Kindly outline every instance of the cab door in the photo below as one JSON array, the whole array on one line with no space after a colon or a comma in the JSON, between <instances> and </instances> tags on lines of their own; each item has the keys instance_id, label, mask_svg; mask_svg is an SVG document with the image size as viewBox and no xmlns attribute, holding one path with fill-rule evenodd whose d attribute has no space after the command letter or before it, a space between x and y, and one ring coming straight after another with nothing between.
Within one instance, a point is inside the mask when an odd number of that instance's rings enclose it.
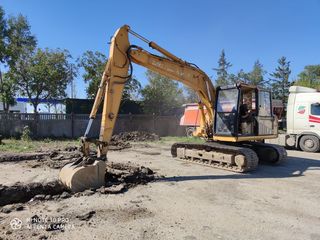
<instances>
[{"instance_id":1,"label":"cab door","mask_svg":"<svg viewBox=\"0 0 320 240\"><path fill-rule=\"evenodd\" d=\"M257 100L258 108L258 114L257 118L258 128L258 136L266 135L270 135L274 134L274 118L272 114L271 93L268 91L260 90L258 93L258 102Z\"/></svg>"},{"instance_id":2,"label":"cab door","mask_svg":"<svg viewBox=\"0 0 320 240\"><path fill-rule=\"evenodd\" d=\"M236 136L238 133L238 111L239 93L239 89L235 87L230 88L217 88L217 93L216 104L214 133L218 136Z\"/></svg>"}]
</instances>

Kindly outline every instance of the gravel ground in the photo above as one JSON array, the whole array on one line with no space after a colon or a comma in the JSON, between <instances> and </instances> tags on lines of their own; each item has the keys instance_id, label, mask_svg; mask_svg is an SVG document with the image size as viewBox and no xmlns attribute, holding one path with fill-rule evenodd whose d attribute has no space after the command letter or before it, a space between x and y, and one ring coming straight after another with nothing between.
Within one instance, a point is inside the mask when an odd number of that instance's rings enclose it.
<instances>
[{"instance_id":1,"label":"gravel ground","mask_svg":"<svg viewBox=\"0 0 320 240\"><path fill-rule=\"evenodd\" d=\"M278 166L261 165L255 172L248 174L239 174L188 163L170 157L170 143L132 143L132 147L121 151L111 151L108 156L111 162L128 163L148 167L157 173L158 179L152 182L137 186L119 194L103 194L90 192L84 195L45 201L34 200L23 204L4 206L0 212L0 239L189 239L310 239L315 240L320 238L320 153L307 153L296 151L288 151L289 156L288 161ZM0 184L9 185L19 181L25 183L53 181L57 178L59 170L40 164L36 167L31 160L15 162L0 162Z\"/></svg>"}]
</instances>

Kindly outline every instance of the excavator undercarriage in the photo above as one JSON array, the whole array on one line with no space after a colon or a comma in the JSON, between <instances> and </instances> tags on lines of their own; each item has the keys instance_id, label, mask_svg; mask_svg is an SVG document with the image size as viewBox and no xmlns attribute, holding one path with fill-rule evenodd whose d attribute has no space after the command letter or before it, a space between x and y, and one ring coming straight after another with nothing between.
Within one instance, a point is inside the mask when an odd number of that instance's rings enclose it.
<instances>
[{"instance_id":1,"label":"excavator undercarriage","mask_svg":"<svg viewBox=\"0 0 320 240\"><path fill-rule=\"evenodd\" d=\"M286 159L287 154L284 148L280 146L255 142L245 142L240 144L224 143L211 142L201 144L187 143L176 143L172 145L171 150L172 157L177 157L186 161L212 167L230 171L243 173L255 170L258 166L259 162L271 164L278 164Z\"/></svg>"}]
</instances>

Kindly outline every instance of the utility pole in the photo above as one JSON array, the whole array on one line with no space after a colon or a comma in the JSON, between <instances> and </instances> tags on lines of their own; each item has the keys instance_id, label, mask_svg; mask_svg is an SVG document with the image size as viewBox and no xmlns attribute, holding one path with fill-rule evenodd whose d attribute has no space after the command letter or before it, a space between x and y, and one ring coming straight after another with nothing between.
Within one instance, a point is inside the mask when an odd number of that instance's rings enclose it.
<instances>
[{"instance_id":1,"label":"utility pole","mask_svg":"<svg viewBox=\"0 0 320 240\"><path fill-rule=\"evenodd\" d=\"M73 67L71 64L70 68L70 72L71 84L70 88L71 86L71 93L70 98L72 99L76 97L76 95L75 84L74 79L72 75L73 71Z\"/></svg>"},{"instance_id":2,"label":"utility pole","mask_svg":"<svg viewBox=\"0 0 320 240\"><path fill-rule=\"evenodd\" d=\"M73 110L74 106L75 91L75 87L73 75L73 67L71 64L70 69L71 85L71 103L72 107L71 112L71 137L74 138L74 108Z\"/></svg>"}]
</instances>

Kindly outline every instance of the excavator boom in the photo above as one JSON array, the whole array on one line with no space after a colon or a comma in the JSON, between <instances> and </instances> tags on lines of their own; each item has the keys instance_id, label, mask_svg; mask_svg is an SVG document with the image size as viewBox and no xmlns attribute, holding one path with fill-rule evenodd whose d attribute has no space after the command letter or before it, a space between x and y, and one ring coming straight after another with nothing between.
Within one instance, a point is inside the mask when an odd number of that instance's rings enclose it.
<instances>
[{"instance_id":1,"label":"excavator boom","mask_svg":"<svg viewBox=\"0 0 320 240\"><path fill-rule=\"evenodd\" d=\"M130 66L132 72L132 62L147 68L171 79L179 81L197 92L201 101L200 105L204 105L207 110L207 114L202 113L204 117L199 131L199 135L212 135L211 131L213 122L213 111L215 95L215 90L209 78L204 72L194 65L182 60L153 42L149 41L131 30L129 26L125 25L117 30L111 41L109 59L102 77L91 113L89 123L82 141L84 154L89 156L89 143L94 142L98 148L98 157L102 158L106 155L109 141L110 142L115 123L117 117L123 89L126 82L132 75L128 73ZM96 118L97 110L104 99L103 106L102 119L99 140L90 139L88 137L93 119ZM152 54L140 47L134 45L130 45L128 37L129 33L139 38L147 43L153 49L164 55L164 57Z\"/></svg>"}]
</instances>

